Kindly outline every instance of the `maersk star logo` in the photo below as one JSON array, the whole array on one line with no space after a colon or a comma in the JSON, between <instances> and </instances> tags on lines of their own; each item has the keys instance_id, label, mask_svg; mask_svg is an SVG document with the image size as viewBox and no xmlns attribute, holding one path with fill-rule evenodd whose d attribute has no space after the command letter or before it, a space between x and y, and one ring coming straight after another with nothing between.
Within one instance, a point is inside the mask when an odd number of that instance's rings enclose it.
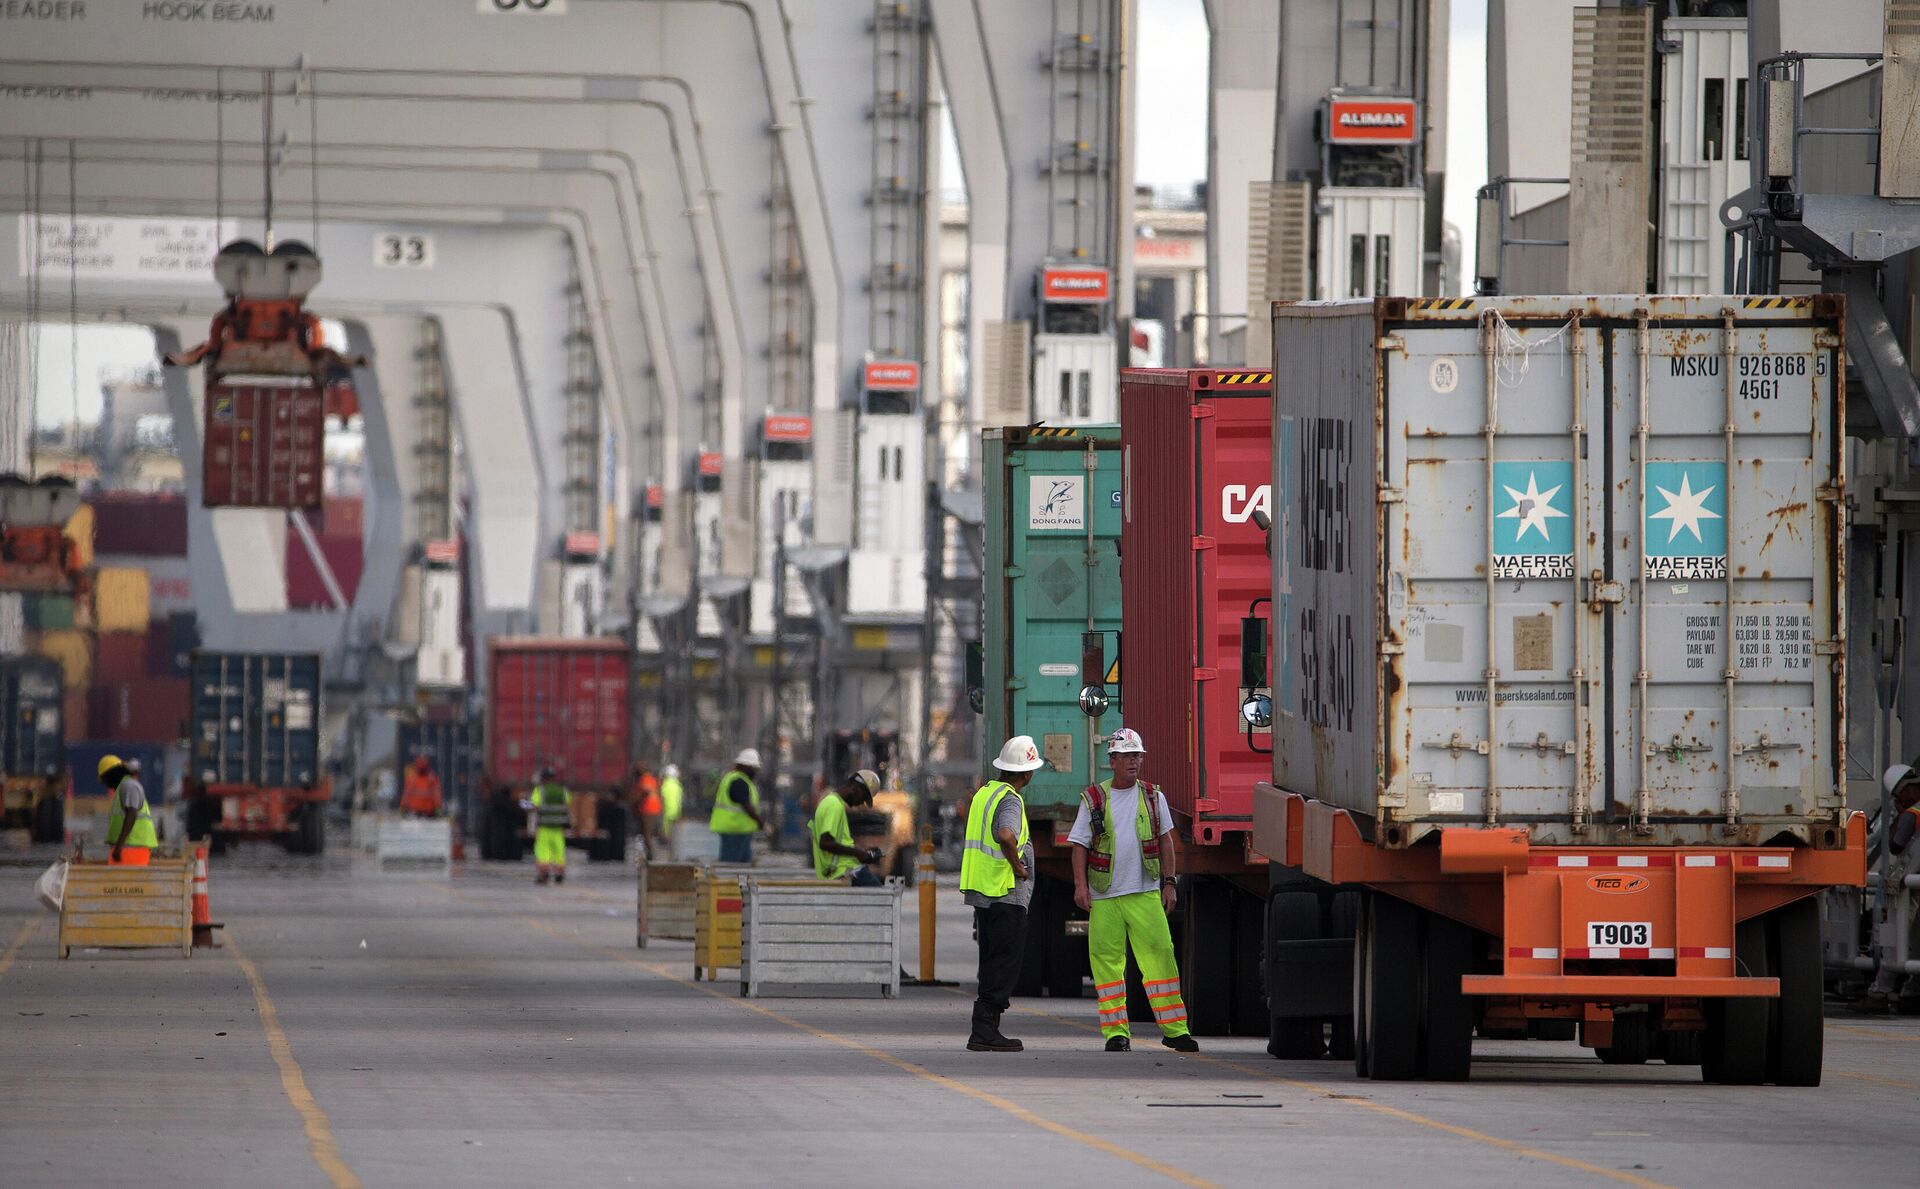
<instances>
[{"instance_id":1,"label":"maersk star logo","mask_svg":"<svg viewBox=\"0 0 1920 1189\"><path fill-rule=\"evenodd\" d=\"M1690 532L1695 541L1704 543L1701 527L1702 520L1719 520L1722 516L1705 505L1717 487L1712 485L1702 487L1697 493L1691 489L1691 475L1682 472L1678 491L1655 485L1655 490L1667 501L1664 510L1649 513L1648 520L1665 520L1670 523L1666 541L1673 542L1683 530Z\"/></svg>"},{"instance_id":2,"label":"maersk star logo","mask_svg":"<svg viewBox=\"0 0 1920 1189\"><path fill-rule=\"evenodd\" d=\"M1500 519L1515 519L1519 521L1515 538L1516 544L1525 545L1529 530L1537 530L1543 547L1549 539L1547 522L1553 518L1565 518L1569 513L1553 506L1553 501L1565 484L1557 484L1543 491L1539 490L1536 470L1529 469L1526 489L1522 491L1510 486L1502 486L1513 503L1511 507L1495 515Z\"/></svg>"}]
</instances>

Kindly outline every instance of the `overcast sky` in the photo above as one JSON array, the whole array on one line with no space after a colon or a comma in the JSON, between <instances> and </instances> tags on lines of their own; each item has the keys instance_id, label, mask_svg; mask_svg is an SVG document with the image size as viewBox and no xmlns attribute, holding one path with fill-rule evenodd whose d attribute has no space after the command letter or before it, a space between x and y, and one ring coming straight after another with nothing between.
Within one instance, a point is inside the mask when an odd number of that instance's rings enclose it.
<instances>
[{"instance_id":1,"label":"overcast sky","mask_svg":"<svg viewBox=\"0 0 1920 1189\"><path fill-rule=\"evenodd\" d=\"M1136 103L1136 174L1138 181L1158 187L1192 187L1206 172L1205 123L1196 121L1195 112L1205 112L1208 57L1208 30L1201 0L1138 0L1140 27L1137 79L1142 99ZM1473 191L1486 180L1485 107L1485 0L1452 0L1448 117L1446 218L1461 230L1464 262L1473 260ZM64 325L51 325L40 339L38 418L43 425L96 419L101 375L123 373L150 363L151 339L144 331L130 327L90 326L80 332L77 357L72 336ZM960 185L957 162L949 152L942 179L944 189Z\"/></svg>"}]
</instances>

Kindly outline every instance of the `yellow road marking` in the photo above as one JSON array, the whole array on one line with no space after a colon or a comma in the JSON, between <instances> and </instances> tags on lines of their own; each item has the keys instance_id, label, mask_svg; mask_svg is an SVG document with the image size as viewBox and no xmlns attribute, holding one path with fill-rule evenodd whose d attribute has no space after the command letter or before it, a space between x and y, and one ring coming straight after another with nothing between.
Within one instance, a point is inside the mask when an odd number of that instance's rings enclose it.
<instances>
[{"instance_id":1,"label":"yellow road marking","mask_svg":"<svg viewBox=\"0 0 1920 1189\"><path fill-rule=\"evenodd\" d=\"M870 1045L808 1024L748 1000L736 998L692 980L656 964L640 960L622 951L609 949L564 932L536 918L522 916L521 921L561 939L592 948L672 982L678 983L724 1002L755 1013L797 1031L862 1054L891 1067L993 1107L1020 1120L1195 1189L1215 1184L1096 1136L1046 1118L1010 1100L924 1068Z\"/></svg>"},{"instance_id":2,"label":"yellow road marking","mask_svg":"<svg viewBox=\"0 0 1920 1189\"><path fill-rule=\"evenodd\" d=\"M1465 1139L1484 1144L1521 1156L1551 1163L1645 1189L1672 1189L1666 1185L1624 1170L1612 1169L1549 1152L1462 1126L1448 1123L1396 1107L1313 1083L1274 1074L1214 1055L1199 1053L1188 1055L1188 1059L1202 1061L1255 1077L1276 1082L1341 1103L1359 1107L1412 1124L1444 1132ZM1021 1007L1013 1009L1021 1013L1042 1017L1089 1031L1097 1031L1096 1025L1034 1009Z\"/></svg>"},{"instance_id":3,"label":"yellow road marking","mask_svg":"<svg viewBox=\"0 0 1920 1189\"><path fill-rule=\"evenodd\" d=\"M1911 1043L1920 1042L1920 1032L1897 1031L1892 1028L1864 1027L1830 1023L1826 1025L1828 1031L1871 1038L1877 1040L1897 1040Z\"/></svg>"},{"instance_id":4,"label":"yellow road marking","mask_svg":"<svg viewBox=\"0 0 1920 1189\"><path fill-rule=\"evenodd\" d=\"M341 1157L327 1118L307 1088L301 1069L293 1057L288 1039L278 1020L277 1011L257 970L241 949L233 930L225 930L225 948L231 953L251 987L273 1059L279 1070L283 1089L289 1101L302 1118L312 1158L336 1189L359 1189L361 1182Z\"/></svg>"},{"instance_id":5,"label":"yellow road marking","mask_svg":"<svg viewBox=\"0 0 1920 1189\"><path fill-rule=\"evenodd\" d=\"M14 940L0 956L0 975L4 975L14 962L18 953L38 925L38 918L29 918L24 924Z\"/></svg>"}]
</instances>

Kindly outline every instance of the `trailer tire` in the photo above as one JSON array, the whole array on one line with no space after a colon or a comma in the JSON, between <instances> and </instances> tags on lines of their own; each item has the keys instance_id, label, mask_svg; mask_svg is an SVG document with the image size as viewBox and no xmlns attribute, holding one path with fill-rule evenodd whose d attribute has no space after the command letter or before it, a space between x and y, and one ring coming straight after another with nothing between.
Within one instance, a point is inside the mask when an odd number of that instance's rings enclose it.
<instances>
[{"instance_id":1,"label":"trailer tire","mask_svg":"<svg viewBox=\"0 0 1920 1189\"><path fill-rule=\"evenodd\" d=\"M1705 1034L1701 1031L1669 1031L1658 1032L1655 1041L1655 1051L1660 1060L1671 1066L1701 1065L1703 1044Z\"/></svg>"},{"instance_id":2,"label":"trailer tire","mask_svg":"<svg viewBox=\"0 0 1920 1189\"><path fill-rule=\"evenodd\" d=\"M596 829L604 833L604 837L594 836L588 847L589 862L621 862L626 858L628 827L626 807L609 799L602 799L595 808Z\"/></svg>"},{"instance_id":3,"label":"trailer tire","mask_svg":"<svg viewBox=\"0 0 1920 1189\"><path fill-rule=\"evenodd\" d=\"M521 862L524 852L524 841L519 834L521 815L517 810L496 808L491 819L495 842L495 852L498 859L509 862Z\"/></svg>"},{"instance_id":4,"label":"trailer tire","mask_svg":"<svg viewBox=\"0 0 1920 1189\"><path fill-rule=\"evenodd\" d=\"M1376 1080L1412 1081L1421 1075L1421 948L1420 909L1389 895L1375 894L1369 897L1367 940L1367 979L1364 1032L1369 1076Z\"/></svg>"},{"instance_id":5,"label":"trailer tire","mask_svg":"<svg viewBox=\"0 0 1920 1189\"><path fill-rule=\"evenodd\" d=\"M1234 1036L1268 1036L1270 1017L1267 998L1265 933L1267 902L1265 897L1251 893L1237 885L1228 884L1233 911L1234 943L1231 1021Z\"/></svg>"},{"instance_id":6,"label":"trailer tire","mask_svg":"<svg viewBox=\"0 0 1920 1189\"><path fill-rule=\"evenodd\" d=\"M219 818L219 803L206 797L192 797L186 802L186 830L189 841L211 840L214 830L214 824Z\"/></svg>"},{"instance_id":7,"label":"trailer tire","mask_svg":"<svg viewBox=\"0 0 1920 1189\"><path fill-rule=\"evenodd\" d=\"M1781 1086L1811 1087L1820 1085L1823 1059L1824 1007L1824 967L1821 928L1817 898L1809 897L1775 910L1767 919L1771 967L1780 982L1780 997L1771 1003L1768 1081Z\"/></svg>"},{"instance_id":8,"label":"trailer tire","mask_svg":"<svg viewBox=\"0 0 1920 1189\"><path fill-rule=\"evenodd\" d=\"M1462 979L1472 970L1473 932L1468 927L1438 914L1426 913L1423 944L1425 984L1421 1042L1423 1077L1435 1081L1465 1081L1470 1075L1475 1006L1462 989Z\"/></svg>"},{"instance_id":9,"label":"trailer tire","mask_svg":"<svg viewBox=\"0 0 1920 1189\"><path fill-rule=\"evenodd\" d=\"M62 844L65 839L65 797L60 795L46 795L34 807L32 837L35 842Z\"/></svg>"},{"instance_id":10,"label":"trailer tire","mask_svg":"<svg viewBox=\"0 0 1920 1189\"><path fill-rule=\"evenodd\" d=\"M1616 1016L1613 1021L1612 1043L1607 1046L1595 1048L1595 1053L1603 1063L1611 1065L1643 1065L1654 1055L1655 1039L1649 1018L1644 1011Z\"/></svg>"},{"instance_id":11,"label":"trailer tire","mask_svg":"<svg viewBox=\"0 0 1920 1189\"><path fill-rule=\"evenodd\" d=\"M1349 1030L1351 1053L1357 1078L1370 1077L1370 1052L1366 1030L1369 1017L1367 992L1370 981L1370 915L1364 895L1360 900L1355 915L1355 935L1352 992L1353 1011Z\"/></svg>"},{"instance_id":12,"label":"trailer tire","mask_svg":"<svg viewBox=\"0 0 1920 1189\"><path fill-rule=\"evenodd\" d=\"M1269 979L1280 978L1277 947L1271 943L1317 939L1321 934L1322 916L1321 896L1312 891L1288 890L1273 893L1267 905ZM1270 1012L1267 1051L1272 1058L1286 1060L1310 1060L1319 1058L1326 1052L1321 1018L1282 1016Z\"/></svg>"},{"instance_id":13,"label":"trailer tire","mask_svg":"<svg viewBox=\"0 0 1920 1189\"><path fill-rule=\"evenodd\" d=\"M1758 1085L1765 1079L1769 1065L1770 1013L1768 1000L1753 998L1723 998L1707 1002L1707 1029L1703 1050L1702 1077L1708 1082L1731 1085ZM1765 921L1757 918L1737 924L1735 950L1739 972L1748 977L1769 977L1769 968Z\"/></svg>"},{"instance_id":14,"label":"trailer tire","mask_svg":"<svg viewBox=\"0 0 1920 1189\"><path fill-rule=\"evenodd\" d=\"M1215 876L1183 876L1180 894L1183 942L1178 951L1183 994L1192 1033L1197 1036L1221 1036L1232 1035L1235 943L1232 897L1237 893L1233 885Z\"/></svg>"},{"instance_id":15,"label":"trailer tire","mask_svg":"<svg viewBox=\"0 0 1920 1189\"><path fill-rule=\"evenodd\" d=\"M1052 877L1036 873L1029 903L1022 961L1012 992L1017 997L1041 997L1045 991L1050 945L1042 924L1047 918L1058 881Z\"/></svg>"}]
</instances>

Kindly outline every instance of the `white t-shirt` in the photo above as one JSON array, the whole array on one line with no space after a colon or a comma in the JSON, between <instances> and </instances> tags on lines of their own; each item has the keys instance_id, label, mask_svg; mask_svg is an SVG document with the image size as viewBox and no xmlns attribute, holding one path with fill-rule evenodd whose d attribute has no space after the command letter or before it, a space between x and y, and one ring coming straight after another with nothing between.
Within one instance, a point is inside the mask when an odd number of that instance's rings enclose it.
<instances>
[{"instance_id":1,"label":"white t-shirt","mask_svg":"<svg viewBox=\"0 0 1920 1189\"><path fill-rule=\"evenodd\" d=\"M1106 892L1092 892L1093 899L1106 899L1159 889L1157 883L1148 879L1143 866L1140 843L1135 824L1139 810L1140 783L1125 789L1113 788L1102 811L1114 834L1114 849L1111 884ZM1068 841L1092 849L1094 844L1093 831L1085 796L1082 796ZM1157 824L1164 834L1172 831L1172 819L1164 794L1156 792Z\"/></svg>"}]
</instances>

